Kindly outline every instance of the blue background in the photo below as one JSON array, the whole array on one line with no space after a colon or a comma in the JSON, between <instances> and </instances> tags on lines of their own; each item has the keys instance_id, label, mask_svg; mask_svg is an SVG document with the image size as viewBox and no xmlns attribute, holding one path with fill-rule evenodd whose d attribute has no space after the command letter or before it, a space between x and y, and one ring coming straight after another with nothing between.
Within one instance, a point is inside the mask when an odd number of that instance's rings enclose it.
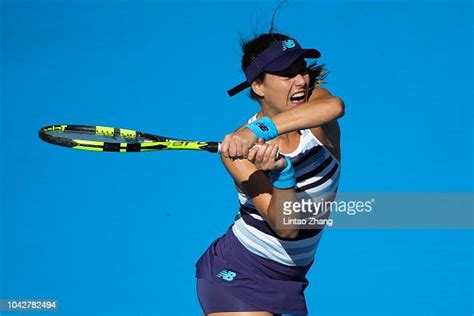
<instances>
[{"instance_id":1,"label":"blue background","mask_svg":"<svg viewBox=\"0 0 474 316\"><path fill-rule=\"evenodd\" d=\"M54 315L198 315L200 310L195 293L194 263L209 244L229 227L237 210L237 200L231 180L215 155L199 152L175 152L136 154L114 154L77 151L46 145L35 136L41 126L60 123L120 126L173 137L201 140L220 140L259 109L245 94L229 99L224 91L241 81L239 39L267 29L277 1L207 1L203 2L121 1L2 1L1 6L1 136L0 298L54 298L60 301L60 311ZM473 2L447 1L291 1L277 15L278 30L298 38L302 45L320 48L330 73L325 87L346 102L346 116L341 120L342 132L343 168L340 190L347 192L473 192L472 79ZM316 315L469 315L473 314L473 230L327 230L318 251L317 260L308 276L311 283L306 292L309 310Z\"/></svg>"}]
</instances>

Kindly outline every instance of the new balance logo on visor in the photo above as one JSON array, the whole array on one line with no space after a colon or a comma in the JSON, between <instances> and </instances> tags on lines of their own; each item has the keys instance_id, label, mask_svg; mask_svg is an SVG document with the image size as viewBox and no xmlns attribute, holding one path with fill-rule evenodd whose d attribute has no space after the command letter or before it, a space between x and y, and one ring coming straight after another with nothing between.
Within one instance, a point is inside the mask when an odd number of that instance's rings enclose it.
<instances>
[{"instance_id":1,"label":"new balance logo on visor","mask_svg":"<svg viewBox=\"0 0 474 316\"><path fill-rule=\"evenodd\" d=\"M284 51L290 48L294 48L295 47L295 43L294 40L285 40L283 41L282 42L282 46L283 44L282 50Z\"/></svg>"},{"instance_id":2,"label":"new balance logo on visor","mask_svg":"<svg viewBox=\"0 0 474 316\"><path fill-rule=\"evenodd\" d=\"M261 131L265 132L269 131L268 127L264 124L262 123L257 123L257 125L260 129Z\"/></svg>"},{"instance_id":3,"label":"new balance logo on visor","mask_svg":"<svg viewBox=\"0 0 474 316\"><path fill-rule=\"evenodd\" d=\"M230 270L223 270L216 275L217 277L227 281L232 281L236 275L236 272L234 272Z\"/></svg>"}]
</instances>

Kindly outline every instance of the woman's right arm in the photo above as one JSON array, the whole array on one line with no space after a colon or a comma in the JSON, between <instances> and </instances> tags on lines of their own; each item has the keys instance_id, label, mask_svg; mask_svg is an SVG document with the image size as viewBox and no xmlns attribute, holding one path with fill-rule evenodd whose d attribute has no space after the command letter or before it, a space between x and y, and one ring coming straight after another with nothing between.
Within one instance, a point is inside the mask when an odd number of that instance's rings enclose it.
<instances>
[{"instance_id":1,"label":"woman's right arm","mask_svg":"<svg viewBox=\"0 0 474 316\"><path fill-rule=\"evenodd\" d=\"M263 171L282 169L286 164L284 159L275 160L278 149L278 144L262 144L250 151L249 156L250 160L246 159L238 159L234 160L220 155L224 165L234 180L239 189L246 195L251 198L259 213L280 238L290 239L296 237L298 233L298 227L294 225L283 225L282 220L283 216L283 207L285 203L293 203L297 197L294 188L280 189L273 186L272 182Z\"/></svg>"}]
</instances>

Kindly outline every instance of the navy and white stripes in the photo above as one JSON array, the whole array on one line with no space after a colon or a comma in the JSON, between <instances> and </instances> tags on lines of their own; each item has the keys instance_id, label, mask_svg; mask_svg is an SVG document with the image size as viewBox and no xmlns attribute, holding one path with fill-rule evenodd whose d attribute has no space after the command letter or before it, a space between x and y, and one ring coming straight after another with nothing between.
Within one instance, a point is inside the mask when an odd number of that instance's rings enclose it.
<instances>
[{"instance_id":1,"label":"navy and white stripes","mask_svg":"<svg viewBox=\"0 0 474 316\"><path fill-rule=\"evenodd\" d=\"M251 199L244 194L238 192L240 208L232 229L237 238L249 251L260 256L288 266L304 266L309 264L313 261L318 243L321 236L321 229L302 229L296 239L286 240L279 238L269 225L265 222L256 209ZM328 195L334 197L338 186L340 170L339 163L335 158L309 130L302 130L298 148L293 152L285 155L290 158L295 169L297 200L310 199L314 201L327 200Z\"/></svg>"}]
</instances>

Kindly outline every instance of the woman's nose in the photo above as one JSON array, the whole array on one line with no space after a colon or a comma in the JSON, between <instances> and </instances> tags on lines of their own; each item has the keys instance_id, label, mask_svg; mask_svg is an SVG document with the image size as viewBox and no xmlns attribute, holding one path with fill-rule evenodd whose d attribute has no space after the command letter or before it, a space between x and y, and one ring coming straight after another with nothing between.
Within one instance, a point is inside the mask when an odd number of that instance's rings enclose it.
<instances>
[{"instance_id":1,"label":"woman's nose","mask_svg":"<svg viewBox=\"0 0 474 316\"><path fill-rule=\"evenodd\" d=\"M299 74L294 77L294 81L295 85L300 86L304 86L306 83L304 77L300 74Z\"/></svg>"}]
</instances>

